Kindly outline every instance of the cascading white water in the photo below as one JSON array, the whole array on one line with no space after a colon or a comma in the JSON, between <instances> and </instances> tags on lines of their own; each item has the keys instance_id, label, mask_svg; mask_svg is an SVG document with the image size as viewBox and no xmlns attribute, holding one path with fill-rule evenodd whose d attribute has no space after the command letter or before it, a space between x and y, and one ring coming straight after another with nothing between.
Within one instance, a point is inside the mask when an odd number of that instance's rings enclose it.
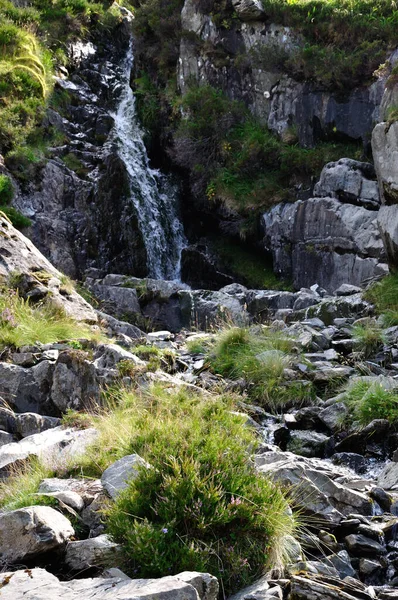
<instances>
[{"instance_id":1,"label":"cascading white water","mask_svg":"<svg viewBox=\"0 0 398 600\"><path fill-rule=\"evenodd\" d=\"M143 140L143 132L137 118L134 94L130 86L130 75L133 63L133 52L131 43L123 66L122 83L123 87L117 112L113 115L115 122L112 138L117 141L120 156L125 164L130 182L131 199L137 211L138 220L147 252L149 276L156 279L180 280L180 264L181 252L186 242L181 221L178 215L178 187L172 183L169 178L157 170L151 168Z\"/></svg>"}]
</instances>

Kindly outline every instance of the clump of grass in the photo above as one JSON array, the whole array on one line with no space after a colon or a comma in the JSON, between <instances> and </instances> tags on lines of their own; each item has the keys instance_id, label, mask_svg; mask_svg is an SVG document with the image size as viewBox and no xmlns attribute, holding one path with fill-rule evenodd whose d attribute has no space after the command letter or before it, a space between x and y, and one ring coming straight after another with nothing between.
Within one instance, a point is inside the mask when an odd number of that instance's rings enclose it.
<instances>
[{"instance_id":1,"label":"clump of grass","mask_svg":"<svg viewBox=\"0 0 398 600\"><path fill-rule=\"evenodd\" d=\"M54 472L50 467L46 466L44 462L37 458L31 458L21 466L15 467L11 470L8 477L0 481L0 505L3 510L15 510L27 506L37 504L36 494L40 483L42 479L54 476Z\"/></svg>"},{"instance_id":2,"label":"clump of grass","mask_svg":"<svg viewBox=\"0 0 398 600\"><path fill-rule=\"evenodd\" d=\"M353 326L352 331L355 349L361 353L366 358L368 358L380 350L385 342L385 336L381 327L372 322L361 324L357 324Z\"/></svg>"},{"instance_id":3,"label":"clump of grass","mask_svg":"<svg viewBox=\"0 0 398 600\"><path fill-rule=\"evenodd\" d=\"M290 403L300 404L312 398L312 390L309 386L296 382L288 383L284 377L284 369L290 365L293 358L291 354L293 346L293 342L279 333L264 329L264 333L254 335L248 329L235 327L223 330L208 357L209 361L214 372L233 379L244 378L248 385L248 394L252 399L271 410L275 411Z\"/></svg>"},{"instance_id":4,"label":"clump of grass","mask_svg":"<svg viewBox=\"0 0 398 600\"><path fill-rule=\"evenodd\" d=\"M101 436L79 467L85 475L95 475L116 458L128 453L137 453L150 463L153 468L141 470L138 477L107 511L109 533L123 545L127 569L137 577L155 577L187 570L211 572L221 580L226 594L253 581L283 554L283 536L293 533L295 525L286 500L277 485L258 475L249 459L248 450L253 451L258 445L257 435L232 411L237 409L231 398L202 396L186 389L171 389L155 387L150 390L138 392L122 390L115 399L112 410L93 420Z\"/></svg>"},{"instance_id":5,"label":"clump of grass","mask_svg":"<svg viewBox=\"0 0 398 600\"><path fill-rule=\"evenodd\" d=\"M13 290L4 290L0 297L0 347L10 346L17 348L26 345L33 345L39 342L44 344L64 340L73 340L93 336L89 328L76 322L65 314L63 310L53 305L49 301L33 306L29 301L22 298Z\"/></svg>"},{"instance_id":6,"label":"clump of grass","mask_svg":"<svg viewBox=\"0 0 398 600\"><path fill-rule=\"evenodd\" d=\"M366 381L357 380L349 384L345 394L344 401L350 409L350 419L358 422L363 425L368 425L373 419L387 419L392 423L398 422L398 389L387 389L383 384L378 381Z\"/></svg>"},{"instance_id":7,"label":"clump of grass","mask_svg":"<svg viewBox=\"0 0 398 600\"><path fill-rule=\"evenodd\" d=\"M377 313L382 316L383 323L386 327L398 325L398 274L392 274L385 277L381 280L373 284L364 294L365 299L374 304Z\"/></svg>"}]
</instances>

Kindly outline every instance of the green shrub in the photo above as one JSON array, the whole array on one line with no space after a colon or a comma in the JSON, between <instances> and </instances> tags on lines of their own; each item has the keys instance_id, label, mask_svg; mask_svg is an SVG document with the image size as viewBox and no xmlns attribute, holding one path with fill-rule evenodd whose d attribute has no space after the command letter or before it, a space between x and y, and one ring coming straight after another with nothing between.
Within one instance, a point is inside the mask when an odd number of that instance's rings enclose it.
<instances>
[{"instance_id":1,"label":"green shrub","mask_svg":"<svg viewBox=\"0 0 398 600\"><path fill-rule=\"evenodd\" d=\"M5 206L0 206L0 214L3 213L11 222L13 226L17 229L23 229L31 225L31 220L13 207Z\"/></svg>"},{"instance_id":2,"label":"green shrub","mask_svg":"<svg viewBox=\"0 0 398 600\"><path fill-rule=\"evenodd\" d=\"M232 400L224 397L203 397L185 389L173 390L155 388L146 393L122 392L112 412L98 419L100 438L86 459L102 463L105 449L108 461L120 455L120 443L128 453L136 452L151 464L151 470L142 469L138 476L107 511L109 532L123 545L127 570L136 577L156 577L191 570L210 572L220 578L226 595L260 577L267 565L274 565L283 553L283 536L294 532L294 520L289 512L287 502L277 485L259 476L249 459L248 450L253 451L259 443L255 433L244 424L244 419L232 413L235 408ZM89 463L81 467L85 473Z\"/></svg>"},{"instance_id":3,"label":"green shrub","mask_svg":"<svg viewBox=\"0 0 398 600\"><path fill-rule=\"evenodd\" d=\"M362 425L366 425L375 419L386 419L395 424L398 420L398 390L394 389L386 389L378 380L374 381L364 381L358 380L349 384L345 394L344 401L350 409L350 420L357 421Z\"/></svg>"},{"instance_id":4,"label":"green shrub","mask_svg":"<svg viewBox=\"0 0 398 600\"><path fill-rule=\"evenodd\" d=\"M293 342L279 333L264 329L263 333L252 334L248 329L233 327L221 332L213 348L207 356L214 372L233 379L244 378L248 384L248 393L251 398L271 411L276 411L290 404L299 405L312 398L313 391L311 387L298 382L289 382L284 379L284 369L290 365L293 359L292 354Z\"/></svg>"},{"instance_id":5,"label":"green shrub","mask_svg":"<svg viewBox=\"0 0 398 600\"><path fill-rule=\"evenodd\" d=\"M14 191L11 180L8 176L4 175L0 175L0 207L9 204L12 200L14 195Z\"/></svg>"}]
</instances>

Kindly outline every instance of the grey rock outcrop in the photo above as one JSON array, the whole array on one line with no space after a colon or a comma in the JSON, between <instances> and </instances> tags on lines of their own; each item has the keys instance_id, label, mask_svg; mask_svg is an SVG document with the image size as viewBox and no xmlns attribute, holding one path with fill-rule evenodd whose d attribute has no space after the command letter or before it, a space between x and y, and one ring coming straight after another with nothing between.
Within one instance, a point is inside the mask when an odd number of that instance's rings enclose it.
<instances>
[{"instance_id":1,"label":"grey rock outcrop","mask_svg":"<svg viewBox=\"0 0 398 600\"><path fill-rule=\"evenodd\" d=\"M288 452L272 451L256 456L256 463L259 470L289 488L295 487L295 500L305 513L314 516L318 522L332 527L337 526L344 517L353 512L366 515L372 515L372 502L365 494L352 488L352 484L355 480L354 476L348 472L336 467L329 468L321 460L314 458L302 458ZM343 480L350 483L349 487L343 484Z\"/></svg>"},{"instance_id":2,"label":"grey rock outcrop","mask_svg":"<svg viewBox=\"0 0 398 600\"><path fill-rule=\"evenodd\" d=\"M150 465L146 461L136 454L135 454L125 456L114 463L107 468L102 475L101 480L103 486L111 498L115 499L122 491L128 487L129 481L138 476L140 468L150 468Z\"/></svg>"},{"instance_id":3,"label":"grey rock outcrop","mask_svg":"<svg viewBox=\"0 0 398 600\"><path fill-rule=\"evenodd\" d=\"M62 582L55 576L40 568L2 573L0 582L8 582L1 588L2 600L54 600L59 597L65 600L88 600L92 598L100 600L217 600L218 584L216 579L210 575L197 573L184 573L159 579L145 579L132 580L119 571L119 576L88 579L79 579Z\"/></svg>"},{"instance_id":4,"label":"grey rock outcrop","mask_svg":"<svg viewBox=\"0 0 398 600\"><path fill-rule=\"evenodd\" d=\"M377 213L359 206L343 203L334 198L312 198L308 200L278 205L263 215L263 224L265 233L264 244L272 252L275 271L287 279L292 278L295 288L308 287L316 283L331 292L344 283L359 285L365 280L388 272L388 268L383 259L383 245L377 225Z\"/></svg>"},{"instance_id":5,"label":"grey rock outcrop","mask_svg":"<svg viewBox=\"0 0 398 600\"><path fill-rule=\"evenodd\" d=\"M85 321L92 323L97 323L97 315L91 306L78 294L72 288L65 291L62 282L62 275L39 251L30 240L12 226L10 222L0 216L0 275L6 279L13 275L21 275L28 276L31 280L31 286L41 287L42 297L51 297L51 301L64 309L66 313L78 321ZM43 282L43 274L45 274L45 282Z\"/></svg>"},{"instance_id":6,"label":"grey rock outcrop","mask_svg":"<svg viewBox=\"0 0 398 600\"><path fill-rule=\"evenodd\" d=\"M321 173L319 182L314 186L314 197L328 197L336 198L341 201L356 204L366 208L378 210L380 203L379 191L374 168L370 163L364 163L350 159L343 158L338 161L326 164Z\"/></svg>"},{"instance_id":7,"label":"grey rock outcrop","mask_svg":"<svg viewBox=\"0 0 398 600\"><path fill-rule=\"evenodd\" d=\"M97 537L89 539L71 542L67 545L65 559L66 565L73 571L82 571L94 567L111 567L116 565L121 557L121 547L110 539L105 533Z\"/></svg>"},{"instance_id":8,"label":"grey rock outcrop","mask_svg":"<svg viewBox=\"0 0 398 600\"><path fill-rule=\"evenodd\" d=\"M74 530L69 520L60 513L52 508L44 506L33 506L1 514L0 519L0 562L4 565L11 564L26 559L31 558L48 551L63 548L70 537L74 534Z\"/></svg>"}]
</instances>

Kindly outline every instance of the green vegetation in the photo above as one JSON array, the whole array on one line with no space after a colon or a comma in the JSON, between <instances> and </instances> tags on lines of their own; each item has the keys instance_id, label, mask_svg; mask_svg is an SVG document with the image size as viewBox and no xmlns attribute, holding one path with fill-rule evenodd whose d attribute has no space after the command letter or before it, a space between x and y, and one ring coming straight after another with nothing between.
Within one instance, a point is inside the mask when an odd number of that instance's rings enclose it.
<instances>
[{"instance_id":1,"label":"green vegetation","mask_svg":"<svg viewBox=\"0 0 398 600\"><path fill-rule=\"evenodd\" d=\"M382 315L383 323L386 327L398 325L398 274L392 274L385 277L371 286L365 293L365 299L374 304L377 313Z\"/></svg>"},{"instance_id":2,"label":"green vegetation","mask_svg":"<svg viewBox=\"0 0 398 600\"><path fill-rule=\"evenodd\" d=\"M9 476L0 482L0 505L3 510L13 510L38 503L35 494L36 494L40 483L43 479L54 476L54 472L50 467L46 467L43 461L36 458L32 458L24 464L14 468L9 474Z\"/></svg>"},{"instance_id":3,"label":"green vegetation","mask_svg":"<svg viewBox=\"0 0 398 600\"><path fill-rule=\"evenodd\" d=\"M17 348L26 345L33 345L38 342L45 344L51 342L66 340L72 340L87 337L91 338L95 335L86 326L76 323L72 318L65 315L62 309L53 305L48 301L34 306L27 300L22 299L14 289L3 289L0 295L0 347L10 346Z\"/></svg>"},{"instance_id":4,"label":"green vegetation","mask_svg":"<svg viewBox=\"0 0 398 600\"><path fill-rule=\"evenodd\" d=\"M259 253L239 245L236 241L225 239L221 241L218 239L213 239L210 247L217 253L223 267L230 271L251 289L280 289L285 290L290 288L289 284L285 281L281 281L273 272L271 259L260 255Z\"/></svg>"},{"instance_id":5,"label":"green vegetation","mask_svg":"<svg viewBox=\"0 0 398 600\"><path fill-rule=\"evenodd\" d=\"M354 348L358 351L367 359L381 349L385 340L385 336L381 327L380 327L374 322L369 321L362 324L354 325L352 332L354 340Z\"/></svg>"},{"instance_id":6,"label":"green vegetation","mask_svg":"<svg viewBox=\"0 0 398 600\"><path fill-rule=\"evenodd\" d=\"M14 194L13 187L10 178L5 175L0 175L0 207L8 204L12 201Z\"/></svg>"},{"instance_id":7,"label":"green vegetation","mask_svg":"<svg viewBox=\"0 0 398 600\"><path fill-rule=\"evenodd\" d=\"M233 327L228 328L221 332L214 346L207 356L214 372L233 379L244 378L251 386L248 391L250 397L255 401L273 411L281 410L289 404L300 405L312 398L313 391L311 387L299 382L290 382L285 379L284 368L289 367L293 359L292 353L294 344L292 340L267 328L263 328L262 332L251 333L249 329Z\"/></svg>"},{"instance_id":8,"label":"green vegetation","mask_svg":"<svg viewBox=\"0 0 398 600\"><path fill-rule=\"evenodd\" d=\"M110 8L111 4L108 0L97 2L90 0L61 0L54 4L51 0L33 0L30 6L16 6L9 0L0 0L0 153L6 155L13 150L22 150L26 143L34 143L36 128L41 122L45 108L51 100L54 64L65 64L67 59L63 49L66 43L75 39L90 39L99 32L115 27L120 20L120 14L116 8Z\"/></svg>"},{"instance_id":9,"label":"green vegetation","mask_svg":"<svg viewBox=\"0 0 398 600\"><path fill-rule=\"evenodd\" d=\"M350 421L357 421L362 425L366 425L375 419L386 419L395 424L398 420L398 389L387 389L378 380L374 381L366 380L358 380L350 383L345 393L344 401L350 409Z\"/></svg>"},{"instance_id":10,"label":"green vegetation","mask_svg":"<svg viewBox=\"0 0 398 600\"><path fill-rule=\"evenodd\" d=\"M283 537L294 532L295 523L288 510L287 502L277 485L258 475L247 454L257 447L259 440L240 416L232 413L236 408L232 398L217 396L203 396L183 388L178 390L156 387L142 392L122 390L115 395L109 411L92 419L100 434L99 439L75 469L87 476L96 476L114 460L126 454L137 453L150 463L152 468L141 470L139 476L107 511L109 532L123 545L126 563L124 567L136 577L155 577L187 570L210 572L220 578L226 594L256 579L269 564L275 565L283 559L284 546Z\"/></svg>"},{"instance_id":11,"label":"green vegetation","mask_svg":"<svg viewBox=\"0 0 398 600\"><path fill-rule=\"evenodd\" d=\"M211 87L204 85L193 87L180 99L179 104L187 118L181 120L177 129L176 158L180 165L190 170L193 189L198 195L206 191L209 201L220 199L227 205L243 214L252 215L252 211L261 211L280 201L293 199L292 188L301 181L310 181L311 177L319 174L324 164L344 156L359 158L359 148L356 144L323 143L312 149L307 149L281 141L251 116L249 112L238 102L229 100L222 92Z\"/></svg>"}]
</instances>

